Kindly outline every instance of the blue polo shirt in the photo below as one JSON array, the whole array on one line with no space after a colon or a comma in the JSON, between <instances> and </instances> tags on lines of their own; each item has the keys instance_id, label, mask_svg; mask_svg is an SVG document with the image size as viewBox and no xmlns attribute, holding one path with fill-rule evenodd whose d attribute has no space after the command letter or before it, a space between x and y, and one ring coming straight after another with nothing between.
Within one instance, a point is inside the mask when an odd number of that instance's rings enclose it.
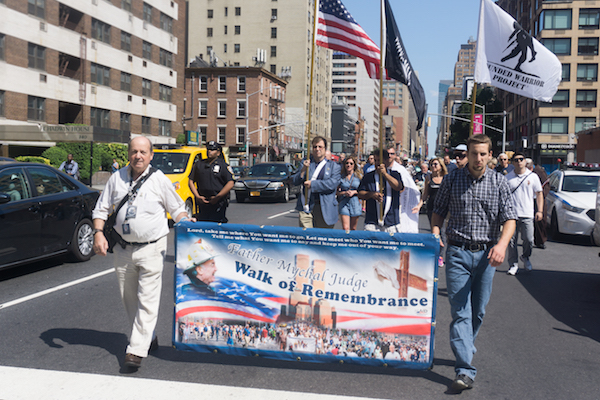
<instances>
[{"instance_id":1,"label":"blue polo shirt","mask_svg":"<svg viewBox=\"0 0 600 400\"><path fill-rule=\"evenodd\" d=\"M390 208L384 219L384 226L393 226L400 223L400 215L399 211L400 203L400 192L392 189L391 197L392 203ZM366 202L366 207L365 224L378 224L378 213L375 199L368 199ZM371 171L364 176L359 185L358 191L363 191L376 192L375 174L379 173L376 171ZM402 185L402 178L398 172L388 169L388 173L393 177ZM384 193L384 197L387 197L387 184Z\"/></svg>"}]
</instances>

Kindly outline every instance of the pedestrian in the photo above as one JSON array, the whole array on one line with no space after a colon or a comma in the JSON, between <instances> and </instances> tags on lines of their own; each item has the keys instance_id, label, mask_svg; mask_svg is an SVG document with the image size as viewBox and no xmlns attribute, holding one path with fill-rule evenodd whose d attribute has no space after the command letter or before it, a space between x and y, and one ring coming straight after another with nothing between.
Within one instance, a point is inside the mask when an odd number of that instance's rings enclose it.
<instances>
[{"instance_id":1,"label":"pedestrian","mask_svg":"<svg viewBox=\"0 0 600 400\"><path fill-rule=\"evenodd\" d=\"M338 204L338 208L343 229L347 231L357 229L358 220L362 213L360 201L358 197L358 189L362 175L354 157L347 157L342 167L341 181L337 192Z\"/></svg>"},{"instance_id":2,"label":"pedestrian","mask_svg":"<svg viewBox=\"0 0 600 400\"><path fill-rule=\"evenodd\" d=\"M542 184L543 196L544 199L542 211L543 216L541 220L538 221L537 218L534 222L534 243L535 247L542 249L546 248L545 242L547 241L547 236L546 232L547 222L546 223L547 212L545 200L550 191L550 186L547 182L548 176L545 170L541 165L538 164L534 166L533 172L537 174ZM540 210L536 208L536 212Z\"/></svg>"},{"instance_id":3,"label":"pedestrian","mask_svg":"<svg viewBox=\"0 0 600 400\"><path fill-rule=\"evenodd\" d=\"M111 166L112 172L113 173L117 172L119 169L119 164L115 158L113 158L113 162Z\"/></svg>"},{"instance_id":4,"label":"pedestrian","mask_svg":"<svg viewBox=\"0 0 600 400\"><path fill-rule=\"evenodd\" d=\"M407 233L419 233L418 221L419 217L418 213L414 214L412 210L419 203L421 198L421 194L419 189L409 172L403 165L398 162L398 157L394 145L386 149L392 164L391 170L399 172L404 188L400 195L400 232Z\"/></svg>"},{"instance_id":5,"label":"pedestrian","mask_svg":"<svg viewBox=\"0 0 600 400\"><path fill-rule=\"evenodd\" d=\"M199 214L194 215L198 221L209 221L223 223L228 222L226 215L226 211L229 204L230 191L233 187L234 183L233 174L231 168L222 157L222 150L221 145L214 141L209 141L206 146L207 150L207 158L199 161L195 163L189 176L189 186L196 199L196 203Z\"/></svg>"},{"instance_id":6,"label":"pedestrian","mask_svg":"<svg viewBox=\"0 0 600 400\"><path fill-rule=\"evenodd\" d=\"M510 164L508 156L506 153L500 153L498 156L498 164L496 168L496 171L506 176L506 175L514 169L514 166Z\"/></svg>"},{"instance_id":7,"label":"pedestrian","mask_svg":"<svg viewBox=\"0 0 600 400\"><path fill-rule=\"evenodd\" d=\"M456 376L450 388L458 391L473 387L477 370L471 363L476 350L474 344L485 314L485 308L490 298L495 268L503 263L507 247L515 229L515 221L517 217L507 181L504 176L486 168L491 154L491 141L488 136L480 134L471 136L467 142L467 168L457 169L444 178L436 196L432 218L432 233L439 235L445 216L450 213L447 230L446 275L447 292L451 309L450 344L456 359L455 366Z\"/></svg>"},{"instance_id":8,"label":"pedestrian","mask_svg":"<svg viewBox=\"0 0 600 400\"><path fill-rule=\"evenodd\" d=\"M109 244L103 232L103 228L113 207L117 207L127 194L127 202L117 212L114 229L120 237L119 242L113 249L113 260L119 284L121 297L128 316L131 328L131 334L125 357L124 365L133 368L140 367L143 358L147 357L149 351L158 348L158 341L154 334L159 308L161 294L163 265L167 249L167 238L169 227L166 212L174 216L174 221L179 222L189 218L183 201L175 191L171 182L161 171L151 168L150 163L153 157L152 143L143 135L131 140L128 147L129 165L111 176L98 200L93 212L94 238L93 248L96 254L106 256L109 249Z\"/></svg>"},{"instance_id":9,"label":"pedestrian","mask_svg":"<svg viewBox=\"0 0 600 400\"><path fill-rule=\"evenodd\" d=\"M392 163L387 151L383 152L383 163L379 163L379 156L378 151L374 151L374 158L377 169L366 174L361 181L359 188L359 198L366 200L366 212L364 226L364 231L384 231L390 233L400 232L400 194L404 188L403 182L399 172L392 170ZM379 189L383 186L383 191Z\"/></svg>"},{"instance_id":10,"label":"pedestrian","mask_svg":"<svg viewBox=\"0 0 600 400\"><path fill-rule=\"evenodd\" d=\"M305 228L323 228L332 229L338 219L338 203L336 197L337 189L340 183L340 177L341 169L339 164L325 158L327 147L327 141L324 137L316 136L312 141L312 152L310 160L303 160L303 166L292 177L294 185L302 185L301 194L298 198L296 208L299 212L299 226Z\"/></svg>"},{"instance_id":11,"label":"pedestrian","mask_svg":"<svg viewBox=\"0 0 600 400\"><path fill-rule=\"evenodd\" d=\"M534 242L534 218L536 222L543 218L543 197L542 186L539 177L533 172L526 167L526 160L522 152L515 152L512 158L514 169L506 175L517 214L516 227L515 232L510 242L508 250L508 258L509 268L507 274L515 276L518 272L519 268L518 259L519 261L517 245L519 233L521 234L523 245L523 250L520 259L524 264L524 268L528 272L532 270L532 265L530 259ZM535 205L538 211L534 211Z\"/></svg>"},{"instance_id":12,"label":"pedestrian","mask_svg":"<svg viewBox=\"0 0 600 400\"><path fill-rule=\"evenodd\" d=\"M67 159L66 161L62 162L59 168L60 171L63 171L73 178L77 180L79 180L79 168L78 164L75 160L74 162L73 156L72 154L68 154Z\"/></svg>"},{"instance_id":13,"label":"pedestrian","mask_svg":"<svg viewBox=\"0 0 600 400\"><path fill-rule=\"evenodd\" d=\"M368 156L367 161L363 167L363 176L372 171L375 169L375 163L373 154L372 154Z\"/></svg>"}]
</instances>

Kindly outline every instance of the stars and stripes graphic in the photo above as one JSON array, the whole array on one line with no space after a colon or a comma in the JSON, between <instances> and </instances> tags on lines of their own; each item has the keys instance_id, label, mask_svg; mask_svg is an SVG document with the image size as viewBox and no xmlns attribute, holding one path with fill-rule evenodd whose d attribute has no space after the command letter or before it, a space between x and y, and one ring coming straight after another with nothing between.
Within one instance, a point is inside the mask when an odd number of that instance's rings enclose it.
<instances>
[{"instance_id":1,"label":"stars and stripes graphic","mask_svg":"<svg viewBox=\"0 0 600 400\"><path fill-rule=\"evenodd\" d=\"M367 71L369 75L372 79L377 79L379 76L380 52L379 48L354 19L340 0L321 0L319 6L316 42L317 45L352 55L364 60Z\"/></svg>"},{"instance_id":2,"label":"stars and stripes graphic","mask_svg":"<svg viewBox=\"0 0 600 400\"><path fill-rule=\"evenodd\" d=\"M432 321L430 316L410 315L404 315L392 313L381 313L365 312L349 310L338 310L337 314L337 327L341 329L355 330L358 329L396 334L411 335L427 336L431 334L431 325Z\"/></svg>"}]
</instances>

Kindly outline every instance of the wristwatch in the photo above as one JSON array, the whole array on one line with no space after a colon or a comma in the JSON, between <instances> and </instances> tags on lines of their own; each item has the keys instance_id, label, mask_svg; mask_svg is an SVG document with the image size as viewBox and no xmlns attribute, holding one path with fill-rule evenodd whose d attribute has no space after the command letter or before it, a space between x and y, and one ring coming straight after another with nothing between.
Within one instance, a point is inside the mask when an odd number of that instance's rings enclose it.
<instances>
[{"instance_id":1,"label":"wristwatch","mask_svg":"<svg viewBox=\"0 0 600 400\"><path fill-rule=\"evenodd\" d=\"M103 232L103 230L101 229L93 229L93 235L97 234L95 233Z\"/></svg>"}]
</instances>

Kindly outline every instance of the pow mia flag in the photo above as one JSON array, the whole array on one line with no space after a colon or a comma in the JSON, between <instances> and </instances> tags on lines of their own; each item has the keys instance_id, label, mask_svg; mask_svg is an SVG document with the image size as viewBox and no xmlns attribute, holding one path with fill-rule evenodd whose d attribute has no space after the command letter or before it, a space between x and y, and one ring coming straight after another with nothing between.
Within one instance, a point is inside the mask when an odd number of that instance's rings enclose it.
<instances>
[{"instance_id":1,"label":"pow mia flag","mask_svg":"<svg viewBox=\"0 0 600 400\"><path fill-rule=\"evenodd\" d=\"M556 93L562 76L562 66L556 55L549 50L522 28L511 16L490 0L481 0L475 69L475 81L479 83L489 83L500 89L530 98L547 102L551 102L553 97Z\"/></svg>"},{"instance_id":2,"label":"pow mia flag","mask_svg":"<svg viewBox=\"0 0 600 400\"><path fill-rule=\"evenodd\" d=\"M385 67L387 71L387 77L395 80L408 86L409 91L412 98L418 119L417 130L422 127L423 122L426 111L426 100L424 91L416 75L413 70L405 49L388 0L384 0L385 4L386 38L385 63Z\"/></svg>"}]
</instances>

